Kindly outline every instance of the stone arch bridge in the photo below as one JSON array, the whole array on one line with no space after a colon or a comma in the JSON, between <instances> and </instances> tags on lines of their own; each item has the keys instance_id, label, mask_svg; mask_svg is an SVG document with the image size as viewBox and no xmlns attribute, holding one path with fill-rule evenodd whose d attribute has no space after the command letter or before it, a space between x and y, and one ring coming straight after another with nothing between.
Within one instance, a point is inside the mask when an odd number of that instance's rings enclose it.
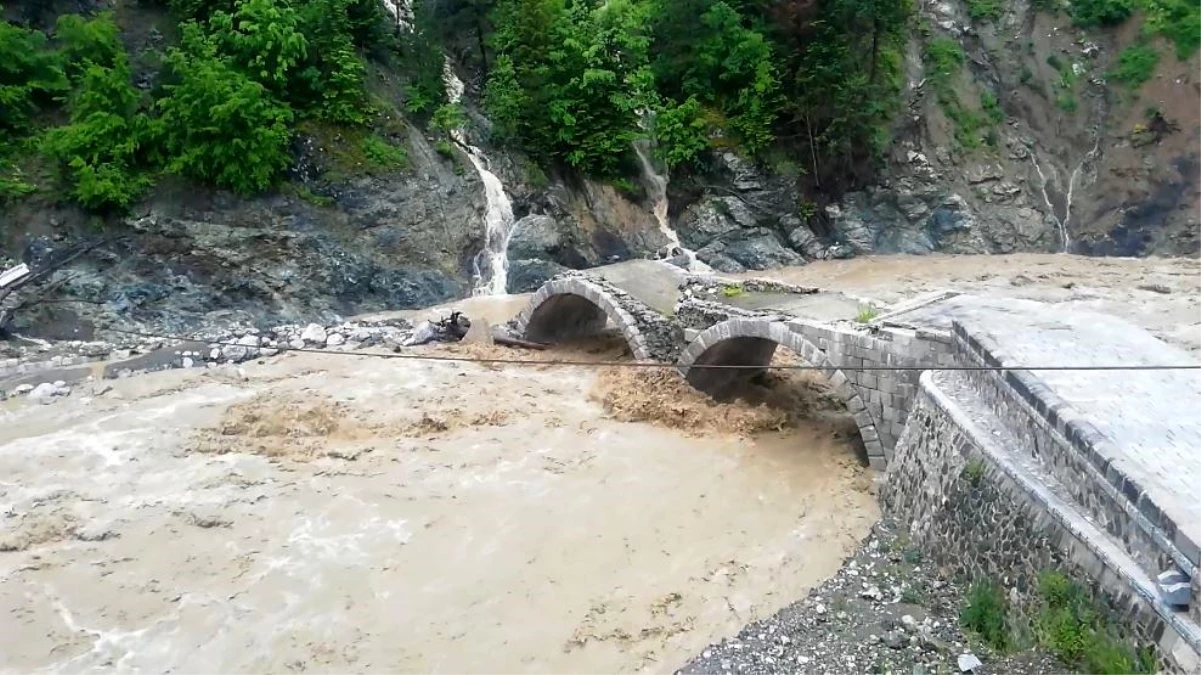
<instances>
[{"instance_id":1,"label":"stone arch bridge","mask_svg":"<svg viewBox=\"0 0 1201 675\"><path fill-rule=\"evenodd\" d=\"M913 402L919 373L869 373L838 366L928 362L931 356L949 359L949 336L918 337L914 335L871 333L861 327L839 327L780 314L741 310L722 303L684 297L671 308L656 308L599 276L573 271L548 280L511 324L518 336L534 342L555 343L597 335L611 325L622 334L636 360L676 364L692 386L719 397L739 381L765 371L778 347L785 347L807 363L822 370L855 419L872 467L884 469ZM761 366L756 368L722 370L697 368L706 365Z\"/></svg>"},{"instance_id":2,"label":"stone arch bridge","mask_svg":"<svg viewBox=\"0 0 1201 675\"><path fill-rule=\"evenodd\" d=\"M604 270L621 284L578 272L553 279L540 288L513 325L528 340L552 342L598 333L611 323L620 329L636 359L673 364L694 387L719 396L741 379L763 372L781 346L824 372L855 419L872 467L889 471L881 496L886 512L910 526L910 534L943 564L973 575L1001 570L1035 588L1040 568L1026 561L1034 558L1095 581L1144 644L1153 644L1166 670L1201 674L1201 506L1195 491L1201 480L1201 419L1187 413L1201 408L1201 366L1192 356L1115 317L1023 300L968 296L923 298L867 322L811 320L795 309L839 301L834 293L806 300L816 289L784 289L774 282L687 278L677 285L655 281L653 268ZM1097 365L1179 365L1125 372L1119 379ZM703 369L707 365L750 366L739 370ZM1030 366L1072 366L1049 370Z\"/></svg>"}]
</instances>

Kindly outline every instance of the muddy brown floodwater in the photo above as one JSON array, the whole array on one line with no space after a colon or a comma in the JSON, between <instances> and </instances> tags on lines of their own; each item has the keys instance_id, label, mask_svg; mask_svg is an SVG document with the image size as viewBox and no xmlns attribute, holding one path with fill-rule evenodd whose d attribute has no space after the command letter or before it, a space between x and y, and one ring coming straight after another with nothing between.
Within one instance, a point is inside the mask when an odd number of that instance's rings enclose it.
<instances>
[{"instance_id":1,"label":"muddy brown floodwater","mask_svg":"<svg viewBox=\"0 0 1201 675\"><path fill-rule=\"evenodd\" d=\"M539 365L505 368L294 353L237 368L165 372L79 387L69 398L45 407L12 400L0 404L0 671L94 672L670 672L705 646L782 607L834 572L878 517L870 482L835 414L826 409L819 382L767 383L814 393L813 420L737 404L713 405L667 376ZM471 354L498 348L465 344L454 348ZM606 348L582 352L608 358Z\"/></svg>"}]
</instances>

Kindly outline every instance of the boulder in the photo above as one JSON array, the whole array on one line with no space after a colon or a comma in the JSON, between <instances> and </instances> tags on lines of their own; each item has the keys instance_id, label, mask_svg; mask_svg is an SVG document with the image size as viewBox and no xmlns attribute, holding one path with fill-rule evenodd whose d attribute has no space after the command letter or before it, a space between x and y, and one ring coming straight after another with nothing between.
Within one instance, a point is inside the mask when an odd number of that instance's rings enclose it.
<instances>
[{"instance_id":1,"label":"boulder","mask_svg":"<svg viewBox=\"0 0 1201 675\"><path fill-rule=\"evenodd\" d=\"M70 390L62 381L51 383L42 383L33 388L28 394L28 398L32 401L42 404L48 404L52 403L61 397L69 395Z\"/></svg>"},{"instance_id":2,"label":"boulder","mask_svg":"<svg viewBox=\"0 0 1201 675\"><path fill-rule=\"evenodd\" d=\"M802 223L799 218L794 216L781 219L781 227L785 228L789 233L788 237L789 243L793 249L810 258L818 259L824 257L825 246L817 237L808 226Z\"/></svg>"},{"instance_id":3,"label":"boulder","mask_svg":"<svg viewBox=\"0 0 1201 675\"><path fill-rule=\"evenodd\" d=\"M300 340L309 345L324 345L327 338L327 334L324 327L315 323L309 323L300 335Z\"/></svg>"},{"instance_id":4,"label":"boulder","mask_svg":"<svg viewBox=\"0 0 1201 675\"><path fill-rule=\"evenodd\" d=\"M552 216L532 214L520 219L514 224L507 249L510 260L525 260L538 259L553 260L562 246L562 240L558 223Z\"/></svg>"},{"instance_id":5,"label":"boulder","mask_svg":"<svg viewBox=\"0 0 1201 675\"><path fill-rule=\"evenodd\" d=\"M507 289L508 293L520 293L533 292L550 278L568 270L568 268L548 260L536 259L528 259L524 260L510 260L508 270Z\"/></svg>"},{"instance_id":6,"label":"boulder","mask_svg":"<svg viewBox=\"0 0 1201 675\"><path fill-rule=\"evenodd\" d=\"M697 252L699 257L717 270L729 273L746 269L755 270L773 269L788 265L804 265L805 259L793 251L783 246L775 232L766 228L755 228L741 231L737 235L720 242L720 248L712 244ZM728 261L733 261L740 269L733 269Z\"/></svg>"},{"instance_id":7,"label":"boulder","mask_svg":"<svg viewBox=\"0 0 1201 675\"><path fill-rule=\"evenodd\" d=\"M754 228L757 224L753 215L745 204L735 196L708 199L689 206L681 215L676 228L683 245L692 249L700 249L718 239L722 239L743 228Z\"/></svg>"}]
</instances>

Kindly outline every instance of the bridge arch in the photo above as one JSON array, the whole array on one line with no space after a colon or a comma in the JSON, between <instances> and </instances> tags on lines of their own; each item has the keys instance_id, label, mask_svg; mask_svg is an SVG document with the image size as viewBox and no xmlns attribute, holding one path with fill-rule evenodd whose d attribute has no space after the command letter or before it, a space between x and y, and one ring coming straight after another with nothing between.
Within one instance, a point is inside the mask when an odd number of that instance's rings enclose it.
<instances>
[{"instance_id":1,"label":"bridge arch","mask_svg":"<svg viewBox=\"0 0 1201 675\"><path fill-rule=\"evenodd\" d=\"M653 360L654 356L635 316L622 305L623 298L603 285L582 275L567 275L553 278L542 285L516 319L518 331L524 339L535 342L553 343L595 335L604 331L608 321L612 321L629 345L634 358L639 361Z\"/></svg>"},{"instance_id":2,"label":"bridge arch","mask_svg":"<svg viewBox=\"0 0 1201 675\"><path fill-rule=\"evenodd\" d=\"M719 398L739 383L766 371L778 347L782 345L824 373L853 416L865 446L870 464L876 468L883 468L886 459L875 422L853 383L830 361L825 353L785 322L770 318L732 318L716 324L698 334L682 352L677 363L679 371L693 387ZM700 365L736 365L761 367L742 369L715 369L693 368Z\"/></svg>"}]
</instances>

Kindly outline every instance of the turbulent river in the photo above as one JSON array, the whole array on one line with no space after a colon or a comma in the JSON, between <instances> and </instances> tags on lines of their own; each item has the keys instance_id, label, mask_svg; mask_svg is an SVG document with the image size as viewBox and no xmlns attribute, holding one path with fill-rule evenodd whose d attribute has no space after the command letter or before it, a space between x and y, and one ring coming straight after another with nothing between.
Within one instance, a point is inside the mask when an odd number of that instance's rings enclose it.
<instances>
[{"instance_id":1,"label":"turbulent river","mask_svg":"<svg viewBox=\"0 0 1201 675\"><path fill-rule=\"evenodd\" d=\"M237 368L165 372L112 381L113 390L91 397L86 385L53 406L0 402L0 505L12 514L0 535L0 670L258 672L294 670L388 672L670 672L704 646L782 607L834 572L877 515L869 484L841 427L829 421L800 422L782 432L756 431L779 423L746 405L713 405L666 380L645 382L630 374L583 368L477 366L295 354ZM612 344L572 350L574 357L612 356ZM440 349L473 353L498 348L461 344ZM489 298L474 298L470 311L480 317Z\"/></svg>"}]
</instances>

